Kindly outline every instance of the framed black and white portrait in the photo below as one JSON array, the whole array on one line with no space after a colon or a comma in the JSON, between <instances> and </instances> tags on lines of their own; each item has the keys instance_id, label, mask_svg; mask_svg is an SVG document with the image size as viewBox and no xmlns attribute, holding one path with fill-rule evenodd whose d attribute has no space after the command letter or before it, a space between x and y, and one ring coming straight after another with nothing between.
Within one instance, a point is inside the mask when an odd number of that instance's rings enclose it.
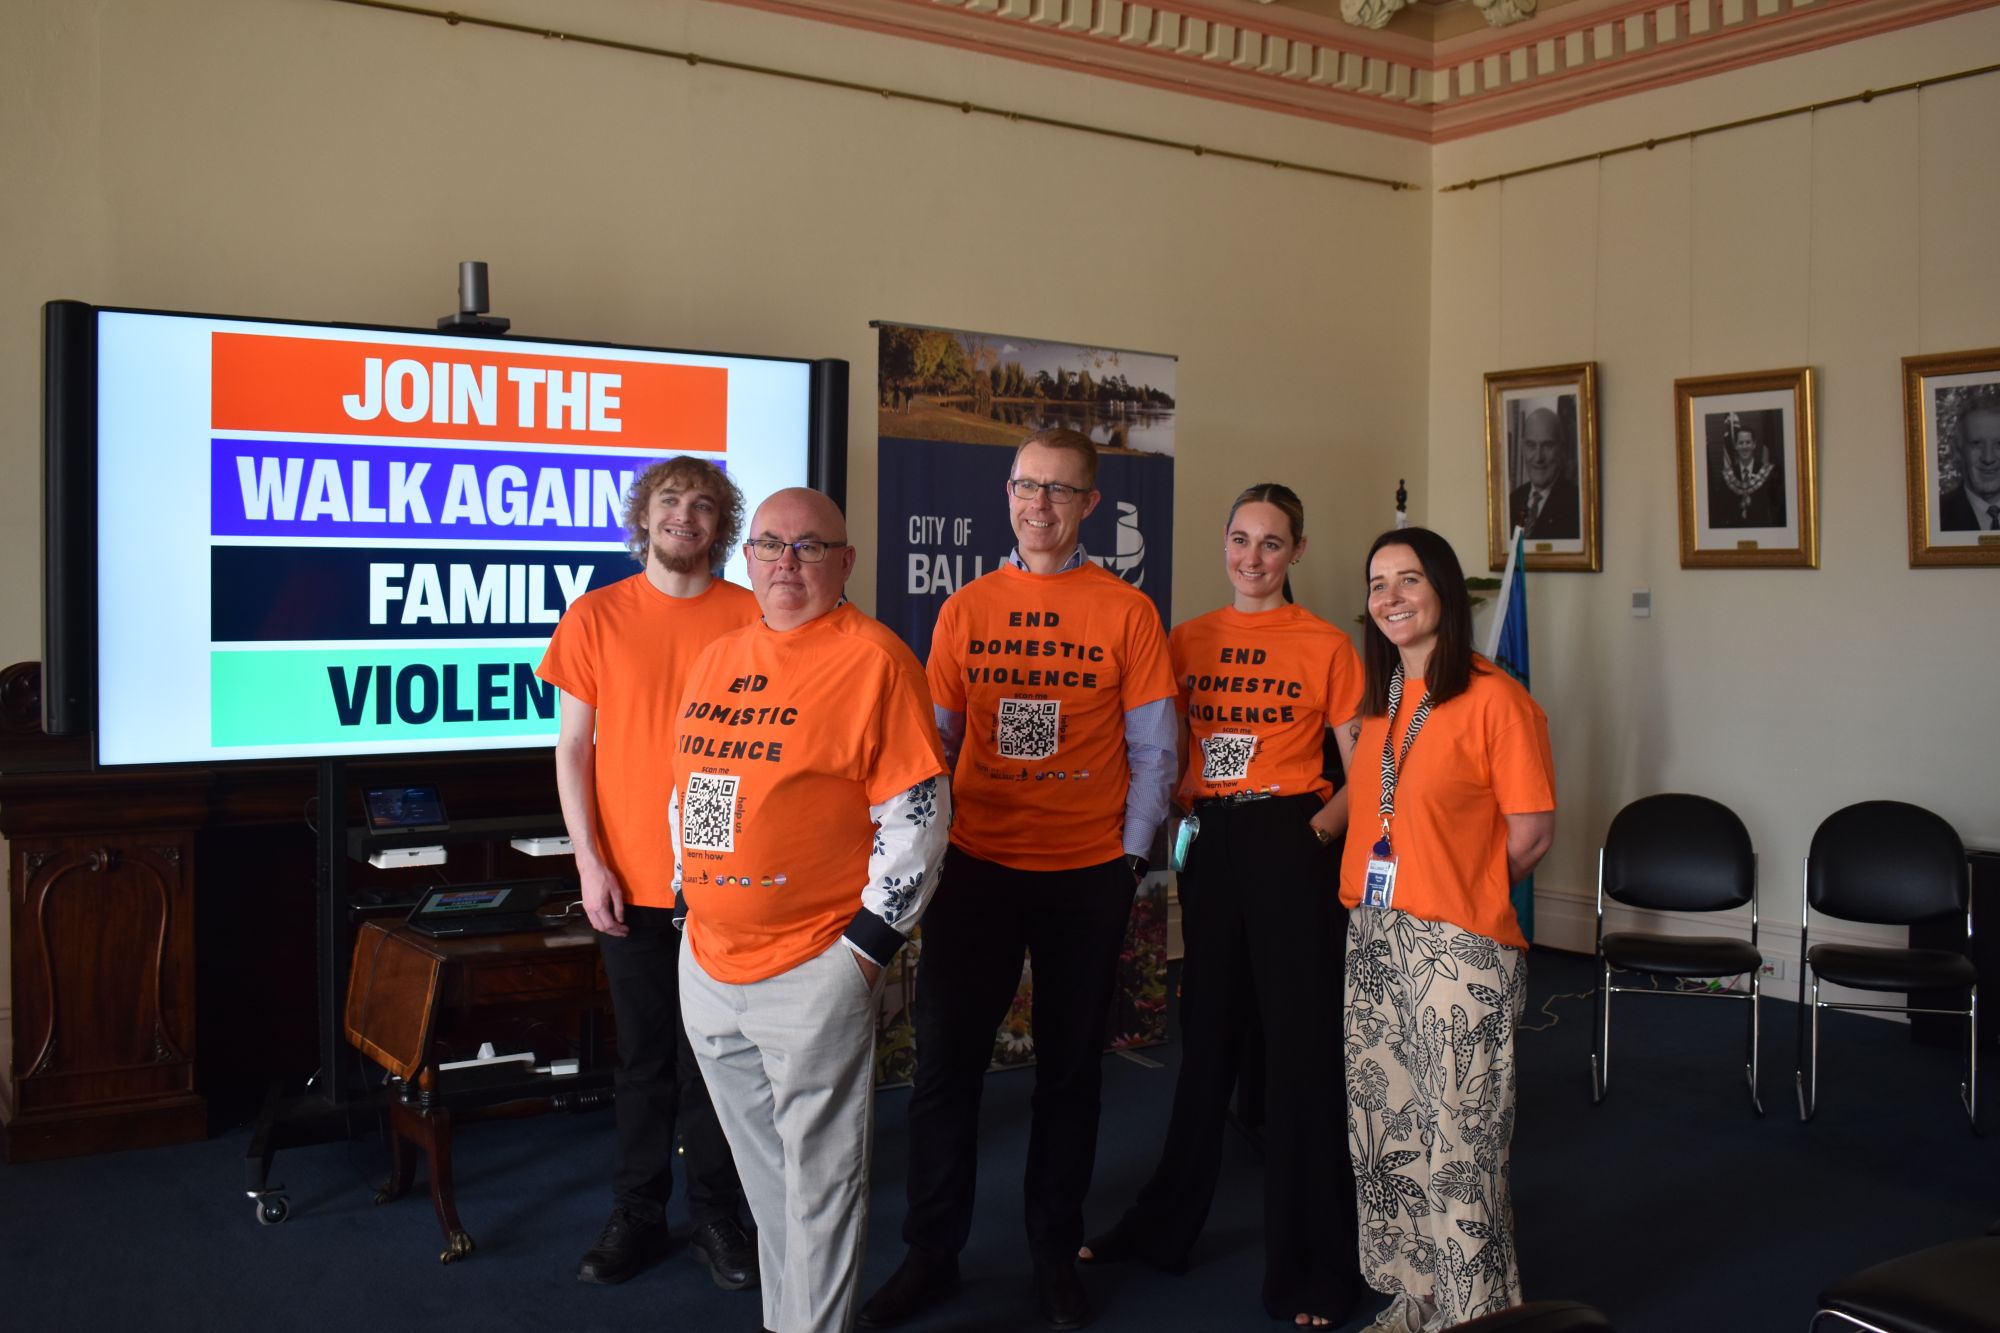
<instances>
[{"instance_id":1,"label":"framed black and white portrait","mask_svg":"<svg viewBox=\"0 0 2000 1333\"><path fill-rule=\"evenodd\" d=\"M1530 570L1598 571L1601 567L1595 362L1488 373L1484 378L1488 484L1489 567L1503 570L1516 528L1523 532L1525 565Z\"/></svg>"},{"instance_id":2,"label":"framed black and white portrait","mask_svg":"<svg viewBox=\"0 0 2000 1333\"><path fill-rule=\"evenodd\" d=\"M1675 395L1682 567L1818 567L1817 489L1811 369L1792 369L1676 380Z\"/></svg>"},{"instance_id":3,"label":"framed black and white portrait","mask_svg":"<svg viewBox=\"0 0 2000 1333\"><path fill-rule=\"evenodd\" d=\"M2000 566L2000 348L1905 358L1903 362L1910 566Z\"/></svg>"}]
</instances>

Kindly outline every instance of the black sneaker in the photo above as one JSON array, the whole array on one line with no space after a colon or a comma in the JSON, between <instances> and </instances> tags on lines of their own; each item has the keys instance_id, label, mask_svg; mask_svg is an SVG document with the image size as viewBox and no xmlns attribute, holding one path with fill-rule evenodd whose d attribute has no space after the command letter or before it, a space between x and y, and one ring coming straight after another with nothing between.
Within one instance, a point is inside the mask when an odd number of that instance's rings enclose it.
<instances>
[{"instance_id":1,"label":"black sneaker","mask_svg":"<svg viewBox=\"0 0 2000 1333\"><path fill-rule=\"evenodd\" d=\"M1043 1320L1054 1330L1073 1330L1083 1327L1090 1319L1090 1309L1086 1293L1073 1262L1059 1260L1036 1264L1035 1278L1038 1304Z\"/></svg>"},{"instance_id":2,"label":"black sneaker","mask_svg":"<svg viewBox=\"0 0 2000 1333\"><path fill-rule=\"evenodd\" d=\"M956 1289L959 1274L956 1257L941 1258L912 1246L901 1265L861 1308L857 1320L863 1327L883 1329L899 1326L932 1306Z\"/></svg>"},{"instance_id":3,"label":"black sneaker","mask_svg":"<svg viewBox=\"0 0 2000 1333\"><path fill-rule=\"evenodd\" d=\"M579 1281L594 1284L621 1284L663 1256L669 1247L669 1230L664 1218L648 1219L636 1215L621 1207L615 1207L594 1245L581 1259L577 1276Z\"/></svg>"},{"instance_id":4,"label":"black sneaker","mask_svg":"<svg viewBox=\"0 0 2000 1333\"><path fill-rule=\"evenodd\" d=\"M698 1226L690 1238L691 1255L709 1274L715 1285L724 1290L733 1291L749 1287L758 1280L758 1260L754 1243L734 1218L722 1217Z\"/></svg>"}]
</instances>

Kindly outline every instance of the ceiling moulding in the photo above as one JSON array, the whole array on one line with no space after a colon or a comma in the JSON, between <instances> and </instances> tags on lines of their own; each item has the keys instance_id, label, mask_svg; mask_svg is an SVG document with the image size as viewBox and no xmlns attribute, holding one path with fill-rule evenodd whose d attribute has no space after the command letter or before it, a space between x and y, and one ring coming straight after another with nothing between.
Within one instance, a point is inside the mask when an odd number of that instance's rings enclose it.
<instances>
[{"instance_id":1,"label":"ceiling moulding","mask_svg":"<svg viewBox=\"0 0 2000 1333\"><path fill-rule=\"evenodd\" d=\"M1356 42L1337 47L1306 41L1285 23L1257 23L1271 8L1244 3L1241 15L1225 15L1215 6L1152 6L1113 0L720 0L725 3L835 23L1073 71L1101 75L1144 86L1424 141L1430 139L1430 116L1418 100L1418 60L1369 57Z\"/></svg>"},{"instance_id":2,"label":"ceiling moulding","mask_svg":"<svg viewBox=\"0 0 2000 1333\"><path fill-rule=\"evenodd\" d=\"M1340 16L1348 24L1373 30L1384 28L1402 12L1415 7L1417 0L1340 0ZM1537 0L1466 0L1491 27L1505 27L1532 17L1537 7ZM1274 0L1259 0L1271 4Z\"/></svg>"},{"instance_id":3,"label":"ceiling moulding","mask_svg":"<svg viewBox=\"0 0 2000 1333\"><path fill-rule=\"evenodd\" d=\"M1149 5L1126 0L720 0L730 3L1118 79L1125 82L1429 142L1460 138L1576 109L1590 104L2000 4L1992 0L1543 0L1531 16L1503 27L1483 27L1434 42L1405 32L1359 28L1340 18L1340 0L1167 0Z\"/></svg>"},{"instance_id":4,"label":"ceiling moulding","mask_svg":"<svg viewBox=\"0 0 2000 1333\"><path fill-rule=\"evenodd\" d=\"M1488 40L1458 52L1440 49L1440 59L1474 64L1482 81L1432 112L1431 139L1441 143L1547 117L1612 99L1719 74L2000 4L2000 0L1683 0L1680 4L1627 3L1554 41L1537 40L1525 53L1537 76L1512 83L1484 78L1494 59L1517 60L1524 52Z\"/></svg>"}]
</instances>

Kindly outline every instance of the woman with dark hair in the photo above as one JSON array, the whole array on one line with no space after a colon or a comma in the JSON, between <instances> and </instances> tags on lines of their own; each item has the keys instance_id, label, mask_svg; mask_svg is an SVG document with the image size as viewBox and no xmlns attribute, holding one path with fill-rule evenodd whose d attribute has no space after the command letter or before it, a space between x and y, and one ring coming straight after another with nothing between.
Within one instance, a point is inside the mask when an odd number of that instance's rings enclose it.
<instances>
[{"instance_id":1,"label":"woman with dark hair","mask_svg":"<svg viewBox=\"0 0 2000 1333\"><path fill-rule=\"evenodd\" d=\"M1532 871L1554 837L1554 780L1546 718L1523 687L1471 649L1471 613L1463 573L1448 542L1426 529L1385 532L1370 548L1364 648L1365 690L1353 748L1362 772L1348 784L1349 836L1340 867L1340 899L1349 910L1344 1025L1349 1144L1357 1183L1361 1266L1368 1285L1394 1299L1368 1328L1376 1333L1429 1333L1520 1301L1511 1212L1509 1152L1515 1105L1514 1032L1525 990L1525 940L1512 907L1509 887Z\"/></svg>"},{"instance_id":2,"label":"woman with dark hair","mask_svg":"<svg viewBox=\"0 0 2000 1333\"><path fill-rule=\"evenodd\" d=\"M1306 551L1302 505L1289 487L1264 483L1237 497L1225 525L1225 562L1233 603L1174 628L1170 640L1183 718L1184 773L1177 796L1196 828L1179 881L1185 951L1181 980L1183 1056L1167 1138L1157 1169L1119 1222L1078 1251L1085 1263L1140 1259L1168 1272L1181 1273L1208 1214L1220 1170L1225 1117L1250 1026L1261 1025L1265 1048L1265 1268L1261 1300L1268 1315L1313 1328L1342 1323L1360 1296L1350 1170L1344 1138L1327 1124L1327 1109L1341 1102L1338 1025L1342 912L1333 894L1338 840L1349 815L1324 774L1324 742L1331 727L1344 764L1361 694L1361 665L1346 633L1286 599L1286 575Z\"/></svg>"}]
</instances>

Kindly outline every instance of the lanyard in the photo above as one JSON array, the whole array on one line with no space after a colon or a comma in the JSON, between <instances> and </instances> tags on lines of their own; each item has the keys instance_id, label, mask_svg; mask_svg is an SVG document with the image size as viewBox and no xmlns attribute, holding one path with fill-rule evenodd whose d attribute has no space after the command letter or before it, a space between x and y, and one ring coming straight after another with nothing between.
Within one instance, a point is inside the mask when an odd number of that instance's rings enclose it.
<instances>
[{"instance_id":1,"label":"lanyard","mask_svg":"<svg viewBox=\"0 0 2000 1333\"><path fill-rule=\"evenodd\" d=\"M1401 771L1406 764L1410 749L1431 712L1432 700L1427 691L1413 714L1399 756L1392 748L1394 725L1403 695L1404 674L1400 663L1396 668L1389 685L1387 719L1380 766L1381 776L1381 792L1378 810L1382 823L1382 837L1377 846L1379 855L1388 855L1390 821L1395 811L1395 793Z\"/></svg>"}]
</instances>

